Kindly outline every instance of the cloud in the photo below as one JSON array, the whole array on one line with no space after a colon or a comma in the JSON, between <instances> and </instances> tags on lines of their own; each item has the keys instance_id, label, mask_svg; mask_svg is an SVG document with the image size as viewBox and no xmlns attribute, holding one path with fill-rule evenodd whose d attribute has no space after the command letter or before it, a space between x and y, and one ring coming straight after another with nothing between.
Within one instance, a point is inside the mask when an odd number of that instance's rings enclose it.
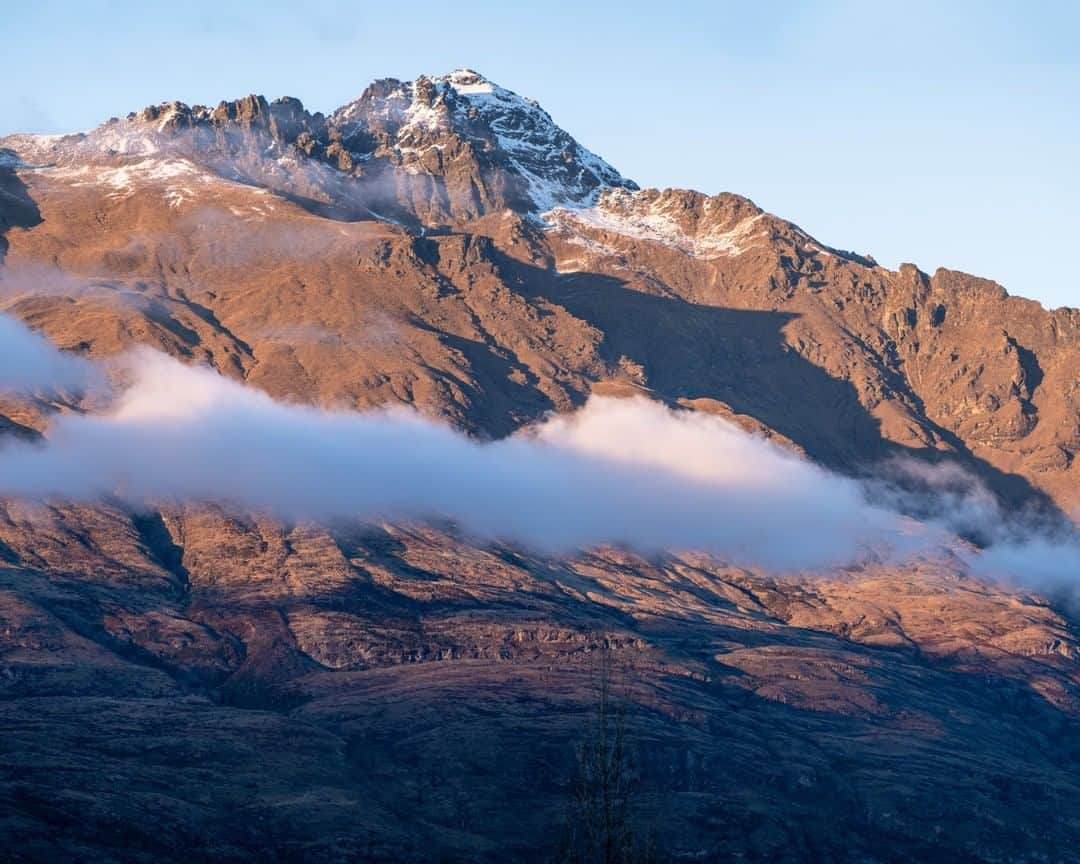
<instances>
[{"instance_id":1,"label":"cloud","mask_svg":"<svg viewBox=\"0 0 1080 864\"><path fill-rule=\"evenodd\" d=\"M983 550L969 552L965 557L973 573L978 576L1048 594L1063 594L1073 606L1080 600L1080 543L1074 538L1035 533L1025 538L1013 537L995 542Z\"/></svg>"},{"instance_id":2,"label":"cloud","mask_svg":"<svg viewBox=\"0 0 1080 864\"><path fill-rule=\"evenodd\" d=\"M1016 514L1007 514L999 501L979 478L954 462L925 463L910 459L897 459L884 466L877 477L867 483L867 494L880 506L914 515L922 522L939 526L944 532L974 541L956 546L958 556L972 574L986 581L994 581L1053 595L1064 595L1071 604L1080 601L1080 538L1074 525L1067 520L1053 520L1032 510Z\"/></svg>"},{"instance_id":3,"label":"cloud","mask_svg":"<svg viewBox=\"0 0 1080 864\"><path fill-rule=\"evenodd\" d=\"M109 276L76 275L29 260L9 261L0 270L0 301L8 312L18 309L22 303L39 301L43 298L87 299L145 309L147 298L122 279Z\"/></svg>"},{"instance_id":4,"label":"cloud","mask_svg":"<svg viewBox=\"0 0 1080 864\"><path fill-rule=\"evenodd\" d=\"M144 348L117 361L126 384L100 413L58 415L42 443L11 439L0 445L0 497L93 502L119 497L138 507L199 500L295 520L379 519L396 520L448 519L479 540L503 539L552 554L612 543L648 552L685 548L708 551L737 564L784 570L818 570L871 558L934 554L950 546L975 576L1045 592L1080 597L1080 545L1075 536L1033 522L1009 522L993 495L972 475L953 463L896 462L870 483L841 477L715 416L671 409L650 400L594 397L577 413L552 416L512 438L480 442L405 408L368 412L333 411L282 403L206 368L188 366ZM0 315L0 392L79 391L105 382L100 366L59 350L16 319ZM978 538L983 549L955 543L956 535Z\"/></svg>"},{"instance_id":5,"label":"cloud","mask_svg":"<svg viewBox=\"0 0 1080 864\"><path fill-rule=\"evenodd\" d=\"M132 383L104 414L60 416L43 444L10 443L0 451L0 496L96 501L115 494L139 506L175 501L210 501L298 520L447 518L478 538L508 540L554 554L602 544L625 544L647 552L683 547L712 551L731 561L783 569L811 569L852 561L876 549L907 550L927 542L926 531L905 518L867 503L860 484L831 474L717 418L672 410L651 401L594 398L576 415L557 416L512 438L482 443L404 409L361 413L329 411L281 403L204 368L189 367L154 352L140 351L129 358Z\"/></svg>"},{"instance_id":6,"label":"cloud","mask_svg":"<svg viewBox=\"0 0 1080 864\"><path fill-rule=\"evenodd\" d=\"M100 384L104 380L97 366L74 355L62 352L41 335L30 330L21 321L0 314L0 392L32 393L42 391L80 391Z\"/></svg>"},{"instance_id":7,"label":"cloud","mask_svg":"<svg viewBox=\"0 0 1080 864\"><path fill-rule=\"evenodd\" d=\"M978 477L953 461L924 462L913 458L895 457L878 466L875 475L864 480L870 498L880 505L912 516L924 522L934 522L946 527L949 532L981 543L990 542L1009 521L1002 511L997 498Z\"/></svg>"}]
</instances>

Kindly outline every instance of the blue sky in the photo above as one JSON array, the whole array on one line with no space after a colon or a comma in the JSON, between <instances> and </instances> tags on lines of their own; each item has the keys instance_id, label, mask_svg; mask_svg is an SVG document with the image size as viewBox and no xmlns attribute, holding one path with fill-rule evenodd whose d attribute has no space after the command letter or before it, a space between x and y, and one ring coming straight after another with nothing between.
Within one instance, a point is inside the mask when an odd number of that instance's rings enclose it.
<instances>
[{"instance_id":1,"label":"blue sky","mask_svg":"<svg viewBox=\"0 0 1080 864\"><path fill-rule=\"evenodd\" d=\"M299 96L310 109L326 111L356 96L376 77L408 78L468 66L541 103L569 132L641 184L739 192L830 244L870 254L889 267L911 260L928 272L944 265L996 279L1013 292L1048 304L1080 306L1080 277L1071 265L1080 229L1080 4L1068 2L825 0L814 2L466 2L353 3L202 0L164 3L38 0L6 7L0 20L0 54L9 73L0 94L0 131L72 131L166 98L207 104L253 92Z\"/></svg>"}]
</instances>

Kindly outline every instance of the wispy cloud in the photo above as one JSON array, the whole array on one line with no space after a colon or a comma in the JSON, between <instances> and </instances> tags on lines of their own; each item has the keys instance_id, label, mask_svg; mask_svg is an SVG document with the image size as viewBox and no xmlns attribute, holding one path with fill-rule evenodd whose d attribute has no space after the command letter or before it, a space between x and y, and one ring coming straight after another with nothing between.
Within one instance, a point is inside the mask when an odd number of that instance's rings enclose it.
<instances>
[{"instance_id":1,"label":"wispy cloud","mask_svg":"<svg viewBox=\"0 0 1080 864\"><path fill-rule=\"evenodd\" d=\"M332 411L277 402L260 391L145 349L119 360L127 384L101 413L58 415L43 442L7 441L0 449L0 497L94 501L118 496L139 507L182 501L206 501L292 520L377 519L397 520L448 519L479 539L501 539L555 554L605 544L623 544L648 552L685 548L709 551L737 564L784 570L820 570L869 557L935 554L950 546L979 575L1043 591L1073 593L1080 578L1080 543L1038 525L1011 526L990 492L956 465L903 464L892 467L916 478L924 492L843 478L721 419L640 399L593 398L575 414L555 415L509 439L483 443L404 408L367 412ZM95 365L59 351L19 322L0 316L0 389L27 391L79 387L103 379ZM956 533L981 535L989 545L980 551L957 542ZM923 512L919 521L900 513Z\"/></svg>"},{"instance_id":2,"label":"wispy cloud","mask_svg":"<svg viewBox=\"0 0 1080 864\"><path fill-rule=\"evenodd\" d=\"M99 367L74 355L60 351L44 337L30 330L18 319L0 315L0 392L32 393L40 391L75 391L98 385L105 380Z\"/></svg>"},{"instance_id":3,"label":"wispy cloud","mask_svg":"<svg viewBox=\"0 0 1080 864\"><path fill-rule=\"evenodd\" d=\"M867 503L857 482L835 476L715 418L668 409L646 400L593 399L576 415L554 418L513 438L483 444L405 409L363 413L326 411L281 403L206 369L190 367L145 350L130 357L131 384L107 414L59 416L42 445L10 444L0 452L0 495L21 497L93 500L116 494L138 505L179 500L215 501L295 519L364 518L448 518L478 537L506 539L555 553L610 542L648 550L689 547L710 550L735 561L781 568L814 568L849 561L871 549L910 547L913 523Z\"/></svg>"}]
</instances>

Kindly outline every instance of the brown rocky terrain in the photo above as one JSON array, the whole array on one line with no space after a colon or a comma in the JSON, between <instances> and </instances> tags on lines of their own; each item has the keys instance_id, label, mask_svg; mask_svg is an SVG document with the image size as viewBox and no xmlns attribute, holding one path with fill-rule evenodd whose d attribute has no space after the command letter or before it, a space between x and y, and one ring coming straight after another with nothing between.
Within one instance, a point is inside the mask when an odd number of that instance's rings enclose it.
<instances>
[{"instance_id":1,"label":"brown rocky terrain","mask_svg":"<svg viewBox=\"0 0 1080 864\"><path fill-rule=\"evenodd\" d=\"M196 503L140 514L121 506L7 501L0 508L0 830L10 860L546 861L561 823L574 755L595 698L595 657L605 645L614 660L640 775L637 809L670 860L831 861L1074 861L1080 835L1080 635L1068 604L973 579L951 555L784 578L685 552L649 559L607 548L555 560L501 545L477 547L447 529L416 525L292 525ZM900 459L957 463L993 490L1005 514L1067 525L1080 502L1080 310L1048 310L965 273L885 269L868 257L831 248L737 195L639 189L557 127L541 108L464 69L440 78L379 82L329 117L308 114L297 101L250 97L212 109L165 103L76 136L0 139L0 298L5 309L68 350L101 360L141 343L215 369L284 400L356 408L407 402L478 437L499 438L546 414L580 406L590 393L633 393L730 418L846 475L877 477ZM87 410L77 394L0 397L1 435L39 436L58 411Z\"/></svg>"}]
</instances>

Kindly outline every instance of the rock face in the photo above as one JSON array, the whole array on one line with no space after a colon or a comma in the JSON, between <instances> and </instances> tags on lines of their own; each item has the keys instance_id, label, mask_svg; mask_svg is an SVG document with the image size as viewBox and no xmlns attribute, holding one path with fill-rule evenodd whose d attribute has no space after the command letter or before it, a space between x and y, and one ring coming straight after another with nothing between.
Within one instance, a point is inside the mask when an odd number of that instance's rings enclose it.
<instances>
[{"instance_id":1,"label":"rock face","mask_svg":"<svg viewBox=\"0 0 1080 864\"><path fill-rule=\"evenodd\" d=\"M410 525L289 525L196 503L155 513L9 501L0 510L0 834L15 860L546 861L563 815L575 743L587 732L598 653L611 655L641 776L636 812L673 860L1077 860L1080 741L1080 646L1070 610L1034 595L975 582L949 559L783 579L683 553L652 561L605 549L553 561L499 546L478 549L444 530ZM571 410L594 392L632 392L729 418L846 474L878 473L897 459L957 462L995 493L1004 511L1066 521L1080 502L1080 313L1010 297L996 284L952 271L886 270L870 258L834 249L736 195L638 188L556 126L544 110L466 69L442 77L380 81L326 118L293 101L251 97L209 108L167 102L77 136L0 139L0 294L5 308L64 347L100 359L142 343L219 370L282 399L359 408L406 402L480 437L501 437L550 411ZM87 407L42 394L0 398L0 435L41 435L56 412Z\"/></svg>"}]
</instances>

